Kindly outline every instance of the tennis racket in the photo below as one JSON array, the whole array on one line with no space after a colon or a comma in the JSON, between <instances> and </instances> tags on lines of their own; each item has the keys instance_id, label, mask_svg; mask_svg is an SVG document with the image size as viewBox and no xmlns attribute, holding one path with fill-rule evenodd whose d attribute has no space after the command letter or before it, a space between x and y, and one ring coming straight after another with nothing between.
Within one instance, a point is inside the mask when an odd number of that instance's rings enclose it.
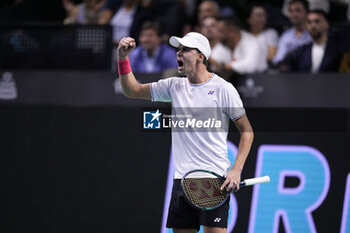
<instances>
[{"instance_id":1,"label":"tennis racket","mask_svg":"<svg viewBox=\"0 0 350 233\"><path fill-rule=\"evenodd\" d=\"M181 181L182 188L185 194L187 201L193 206L198 209L205 210L212 210L221 206L227 200L230 195L235 189L229 191L219 189L224 182L225 178L211 171L199 169L193 170L185 174ZM271 180L269 176L247 179L240 182L240 187L250 186L256 184L267 183Z\"/></svg>"}]
</instances>

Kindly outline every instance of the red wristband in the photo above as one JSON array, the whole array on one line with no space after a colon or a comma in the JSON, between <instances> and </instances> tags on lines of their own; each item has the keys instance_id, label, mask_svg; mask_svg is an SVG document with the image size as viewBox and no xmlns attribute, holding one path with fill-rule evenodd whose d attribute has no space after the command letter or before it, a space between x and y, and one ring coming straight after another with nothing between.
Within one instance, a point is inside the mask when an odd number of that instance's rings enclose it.
<instances>
[{"instance_id":1,"label":"red wristband","mask_svg":"<svg viewBox=\"0 0 350 233\"><path fill-rule=\"evenodd\" d=\"M131 72L131 68L129 60L129 57L128 59L121 61L117 61L118 67L118 73L121 75L127 74Z\"/></svg>"}]
</instances>

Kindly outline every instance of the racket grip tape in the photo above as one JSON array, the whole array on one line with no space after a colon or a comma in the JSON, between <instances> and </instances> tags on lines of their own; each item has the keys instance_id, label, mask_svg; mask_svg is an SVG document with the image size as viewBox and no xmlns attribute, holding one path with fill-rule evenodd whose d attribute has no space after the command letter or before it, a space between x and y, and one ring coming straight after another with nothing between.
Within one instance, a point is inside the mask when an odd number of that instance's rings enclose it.
<instances>
[{"instance_id":1,"label":"racket grip tape","mask_svg":"<svg viewBox=\"0 0 350 233\"><path fill-rule=\"evenodd\" d=\"M262 183L266 183L270 182L270 178L269 176L265 176L263 177L259 177L255 178L247 179L241 182L240 186L249 186Z\"/></svg>"}]
</instances>

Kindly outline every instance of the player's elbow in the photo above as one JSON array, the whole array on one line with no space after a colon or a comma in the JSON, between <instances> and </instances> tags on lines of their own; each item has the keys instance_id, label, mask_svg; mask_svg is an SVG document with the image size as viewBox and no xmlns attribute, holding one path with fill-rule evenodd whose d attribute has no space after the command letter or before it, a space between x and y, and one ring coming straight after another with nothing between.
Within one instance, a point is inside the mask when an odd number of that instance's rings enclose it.
<instances>
[{"instance_id":1,"label":"player's elbow","mask_svg":"<svg viewBox=\"0 0 350 233\"><path fill-rule=\"evenodd\" d=\"M138 83L135 84L127 83L122 82L122 90L125 97L132 98L136 98L139 87L138 89Z\"/></svg>"},{"instance_id":2,"label":"player's elbow","mask_svg":"<svg viewBox=\"0 0 350 233\"><path fill-rule=\"evenodd\" d=\"M251 130L247 131L242 132L242 134L246 135L246 137L250 139L254 139L254 132Z\"/></svg>"},{"instance_id":3,"label":"player's elbow","mask_svg":"<svg viewBox=\"0 0 350 233\"><path fill-rule=\"evenodd\" d=\"M249 139L252 143L254 139L254 133L252 130L249 134Z\"/></svg>"},{"instance_id":4,"label":"player's elbow","mask_svg":"<svg viewBox=\"0 0 350 233\"><path fill-rule=\"evenodd\" d=\"M241 132L241 137L244 138L245 141L251 144L253 142L254 138L254 133L252 129L248 130L247 130L243 132Z\"/></svg>"},{"instance_id":5,"label":"player's elbow","mask_svg":"<svg viewBox=\"0 0 350 233\"><path fill-rule=\"evenodd\" d=\"M136 84L138 85L133 86L133 88L127 88L123 89L123 93L126 97L134 99L150 99L150 95L148 90L147 92L147 88L146 86L141 84Z\"/></svg>"},{"instance_id":6,"label":"player's elbow","mask_svg":"<svg viewBox=\"0 0 350 233\"><path fill-rule=\"evenodd\" d=\"M137 98L136 92L128 90L123 90L123 92L124 96L130 98L134 99Z\"/></svg>"}]
</instances>

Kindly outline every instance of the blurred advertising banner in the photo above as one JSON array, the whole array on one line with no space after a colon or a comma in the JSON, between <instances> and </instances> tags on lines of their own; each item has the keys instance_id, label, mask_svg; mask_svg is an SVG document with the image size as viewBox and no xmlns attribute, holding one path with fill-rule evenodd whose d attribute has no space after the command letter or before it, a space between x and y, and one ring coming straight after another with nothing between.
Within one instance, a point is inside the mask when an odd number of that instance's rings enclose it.
<instances>
[{"instance_id":1,"label":"blurred advertising banner","mask_svg":"<svg viewBox=\"0 0 350 233\"><path fill-rule=\"evenodd\" d=\"M122 90L118 75L108 71L16 71L4 70L0 72L0 104L5 103L36 104L55 104L72 106L79 105L89 106L90 105L102 105L155 106L149 101L143 101L125 98L122 93ZM241 96L245 107L296 108L346 108L350 107L350 92L347 90L350 85L350 76L345 74L260 74L258 75L250 75L231 80ZM165 74L140 74L134 74L138 81L142 83L155 82L162 78L164 78Z\"/></svg>"}]
</instances>

